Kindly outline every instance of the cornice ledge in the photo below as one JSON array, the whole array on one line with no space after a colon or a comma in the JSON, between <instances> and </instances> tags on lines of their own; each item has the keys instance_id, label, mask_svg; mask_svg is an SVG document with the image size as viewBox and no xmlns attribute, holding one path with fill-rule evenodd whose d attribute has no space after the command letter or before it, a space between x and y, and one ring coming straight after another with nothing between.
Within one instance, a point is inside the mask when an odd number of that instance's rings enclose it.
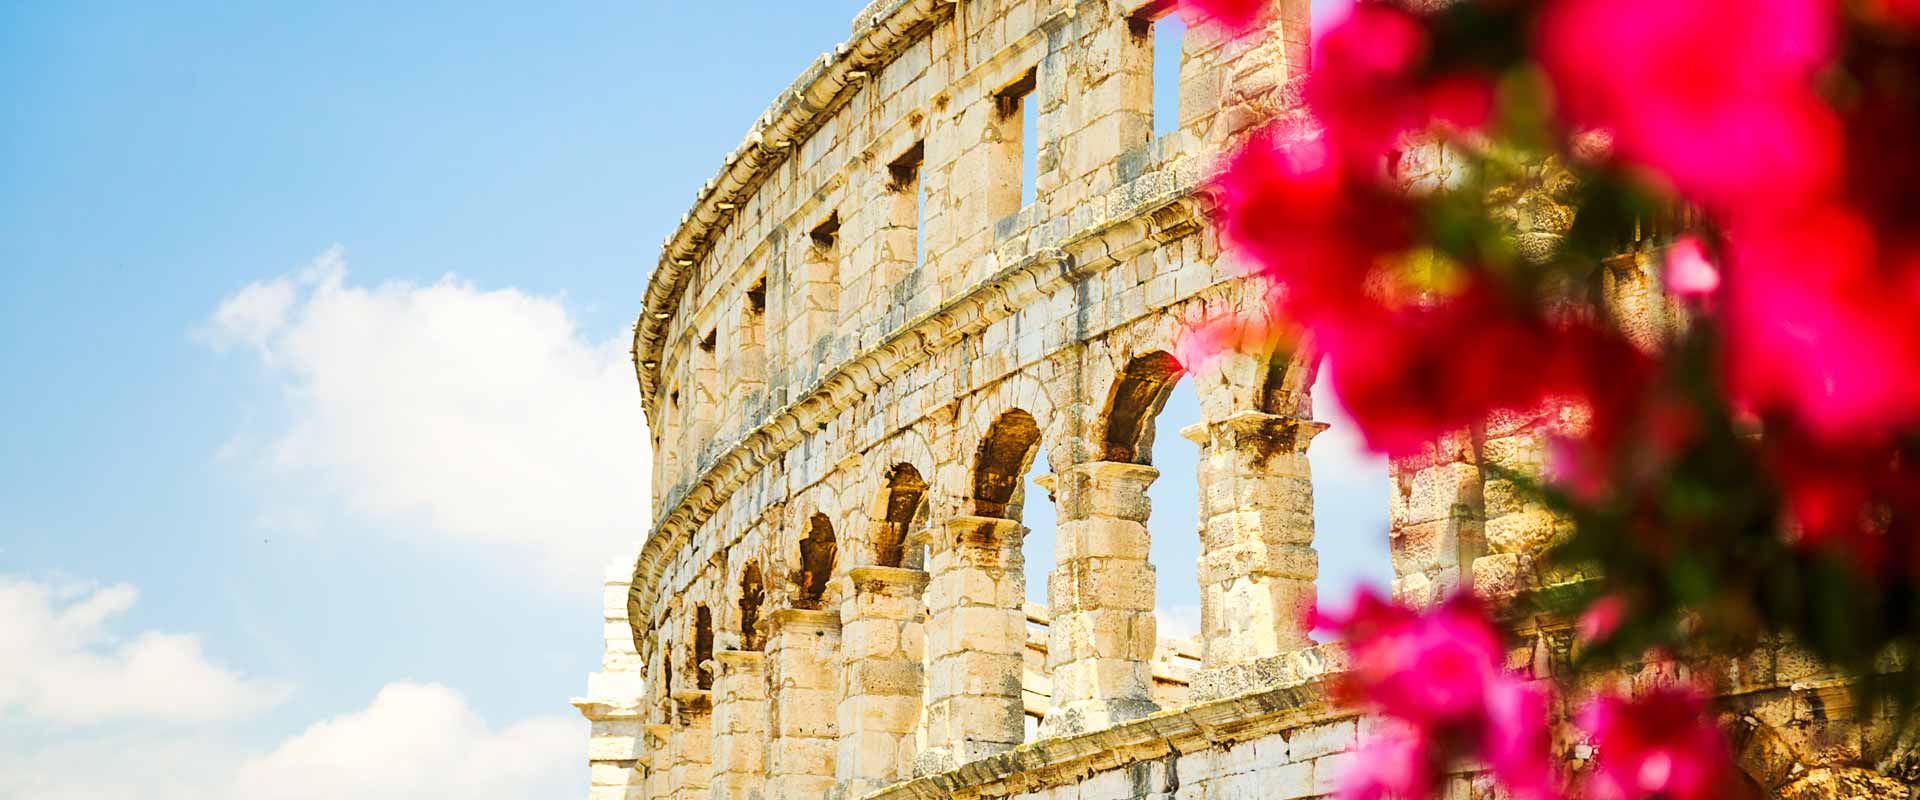
<instances>
[{"instance_id":1,"label":"cornice ledge","mask_svg":"<svg viewBox=\"0 0 1920 800\"><path fill-rule=\"evenodd\" d=\"M636 562L629 593L629 618L640 622L670 559L737 488L812 431L824 426L836 414L904 370L923 362L944 347L1005 317L1053 287L1102 272L1131 255L1162 242L1172 232L1192 233L1210 205L1201 180L1195 182L1128 209L1128 217L1102 219L1062 239L1057 246L1034 250L942 306L907 321L880 342L826 374L799 398L771 414L767 421L733 441L695 481L666 499ZM645 641L644 626L635 626L635 643Z\"/></svg>"},{"instance_id":2,"label":"cornice ledge","mask_svg":"<svg viewBox=\"0 0 1920 800\"><path fill-rule=\"evenodd\" d=\"M715 233L726 224L736 206L745 201L823 120L826 114L871 70L892 61L922 30L949 15L960 0L876 0L854 21L852 38L811 64L757 119L740 145L727 155L720 172L701 187L693 205L666 240L644 294L644 308L635 324L630 353L645 405L650 412L659 387L658 374L669 321L693 269L709 249Z\"/></svg>"},{"instance_id":3,"label":"cornice ledge","mask_svg":"<svg viewBox=\"0 0 1920 800\"><path fill-rule=\"evenodd\" d=\"M943 772L908 780L865 795L863 800L937 800L1012 795L1066 784L1131 763L1252 739L1303 726L1357 716L1357 712L1330 703L1329 687L1335 676L1321 675L1288 684L1169 710L1107 728L1067 737L1044 739Z\"/></svg>"}]
</instances>

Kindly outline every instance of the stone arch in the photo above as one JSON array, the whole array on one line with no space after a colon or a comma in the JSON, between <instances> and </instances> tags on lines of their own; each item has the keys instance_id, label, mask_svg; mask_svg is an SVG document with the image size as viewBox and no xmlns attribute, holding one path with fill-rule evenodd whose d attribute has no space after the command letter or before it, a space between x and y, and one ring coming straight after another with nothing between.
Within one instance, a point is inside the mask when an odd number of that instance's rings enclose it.
<instances>
[{"instance_id":1,"label":"stone arch","mask_svg":"<svg viewBox=\"0 0 1920 800\"><path fill-rule=\"evenodd\" d=\"M815 512L807 520L805 534L799 544L799 564L793 575L797 593L795 601L796 608L818 609L823 606L828 584L832 577L837 559L838 544L831 522L824 513Z\"/></svg>"},{"instance_id":2,"label":"stone arch","mask_svg":"<svg viewBox=\"0 0 1920 800\"><path fill-rule=\"evenodd\" d=\"M760 614L765 595L765 580L757 561L749 560L742 569L739 584L738 610L740 623L740 645L742 650L759 651L764 647L764 634L759 628Z\"/></svg>"},{"instance_id":3,"label":"stone arch","mask_svg":"<svg viewBox=\"0 0 1920 800\"><path fill-rule=\"evenodd\" d=\"M1261 381L1254 397L1254 406L1257 410L1278 415L1295 416L1305 419L1312 418L1313 406L1311 389L1317 377L1321 362L1318 352L1307 345L1294 350L1281 350L1265 355L1260 371Z\"/></svg>"},{"instance_id":4,"label":"stone arch","mask_svg":"<svg viewBox=\"0 0 1920 800\"><path fill-rule=\"evenodd\" d=\"M690 666L696 680L696 687L701 690L711 690L713 679L712 667L714 631L712 615L708 606L704 604L697 604L694 610L694 634L690 657Z\"/></svg>"},{"instance_id":5,"label":"stone arch","mask_svg":"<svg viewBox=\"0 0 1920 800\"><path fill-rule=\"evenodd\" d=\"M925 514L928 484L919 471L909 463L902 462L894 465L889 472L874 515L876 522L872 543L874 564L887 567L902 567L907 553L907 539L914 529L917 520Z\"/></svg>"},{"instance_id":6,"label":"stone arch","mask_svg":"<svg viewBox=\"0 0 1920 800\"><path fill-rule=\"evenodd\" d=\"M1102 461L1150 465L1152 446L1155 434L1154 421L1171 394L1183 371L1178 361L1169 353L1159 350L1132 358L1121 371L1114 384L1106 406Z\"/></svg>"},{"instance_id":7,"label":"stone arch","mask_svg":"<svg viewBox=\"0 0 1920 800\"><path fill-rule=\"evenodd\" d=\"M1016 408L1001 413L989 427L976 452L972 480L974 513L982 517L1015 518L1023 495L1022 482L1040 442L1040 429L1033 416L1024 410Z\"/></svg>"}]
</instances>

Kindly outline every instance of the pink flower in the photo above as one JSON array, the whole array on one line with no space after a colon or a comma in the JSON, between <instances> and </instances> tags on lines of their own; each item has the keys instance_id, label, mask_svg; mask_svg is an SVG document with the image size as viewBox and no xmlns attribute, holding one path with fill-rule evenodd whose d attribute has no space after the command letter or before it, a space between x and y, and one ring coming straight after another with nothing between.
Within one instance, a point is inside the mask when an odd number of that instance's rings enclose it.
<instances>
[{"instance_id":1,"label":"pink flower","mask_svg":"<svg viewBox=\"0 0 1920 800\"><path fill-rule=\"evenodd\" d=\"M1883 263L1875 232L1857 213L1839 206L1810 211L1795 220L1733 229L1730 239L1735 269L1728 277L1726 312L1728 377L1734 397L1757 412L1780 411L1793 415L1817 433L1833 440L1857 437L1920 420L1920 334L1920 324L1910 311L1920 300L1920 261L1910 266Z\"/></svg>"},{"instance_id":2,"label":"pink flower","mask_svg":"<svg viewBox=\"0 0 1920 800\"><path fill-rule=\"evenodd\" d=\"M1548 722L1548 697L1545 691L1511 673L1502 673L1487 687L1481 750L1494 776L1515 800L1546 800L1559 797L1560 778L1554 766Z\"/></svg>"},{"instance_id":3,"label":"pink flower","mask_svg":"<svg viewBox=\"0 0 1920 800\"><path fill-rule=\"evenodd\" d=\"M1712 295L1720 285L1720 272L1707 257L1703 243L1698 236L1684 236L1669 247L1662 276L1666 289L1674 295L1688 299L1700 299Z\"/></svg>"},{"instance_id":4,"label":"pink flower","mask_svg":"<svg viewBox=\"0 0 1920 800\"><path fill-rule=\"evenodd\" d=\"M1542 16L1536 46L1555 88L1561 112L1576 126L1599 128L1613 133L1615 152L1630 163L1654 170L1686 196L1724 212L1764 214L1826 191L1836 175L1840 151L1838 129L1830 109L1813 93L1812 76L1833 56L1836 0L1555 0Z\"/></svg>"},{"instance_id":5,"label":"pink flower","mask_svg":"<svg viewBox=\"0 0 1920 800\"><path fill-rule=\"evenodd\" d=\"M1268 131L1256 136L1236 154L1215 186L1223 212L1223 235L1234 247L1258 265L1260 273L1285 288L1283 309L1295 322L1306 323L1326 315L1337 314L1367 302L1363 288L1377 261L1410 245L1413 221L1407 200L1364 181L1346 169L1322 141Z\"/></svg>"},{"instance_id":6,"label":"pink flower","mask_svg":"<svg viewBox=\"0 0 1920 800\"><path fill-rule=\"evenodd\" d=\"M1408 132L1424 130L1438 123L1461 131L1483 127L1492 112L1494 93L1490 79L1473 73L1430 74L1426 62L1430 42L1425 20L1396 5L1384 3L1361 3L1316 40L1312 68L1305 85L1305 97L1328 142L1352 168L1373 170Z\"/></svg>"},{"instance_id":7,"label":"pink flower","mask_svg":"<svg viewBox=\"0 0 1920 800\"><path fill-rule=\"evenodd\" d=\"M1237 35L1246 33L1257 27L1271 6L1271 0L1179 0L1179 7L1197 21L1218 24L1232 34Z\"/></svg>"},{"instance_id":8,"label":"pink flower","mask_svg":"<svg viewBox=\"0 0 1920 800\"><path fill-rule=\"evenodd\" d=\"M1657 797L1666 800L1716 800L1727 796L1727 787L1732 785L1733 769L1725 739L1708 714L1706 699L1690 688L1666 687L1629 700L1612 694L1595 699L1580 714L1579 725L1592 736L1597 751L1593 770L1586 787L1599 800L1634 800Z\"/></svg>"},{"instance_id":9,"label":"pink flower","mask_svg":"<svg viewBox=\"0 0 1920 800\"><path fill-rule=\"evenodd\" d=\"M1357 759L1362 768L1351 769L1343 775L1338 797L1344 800L1387 800L1391 798L1416 798L1433 796L1439 788L1441 769L1430 742L1416 731L1402 731L1373 738L1362 744L1357 754Z\"/></svg>"},{"instance_id":10,"label":"pink flower","mask_svg":"<svg viewBox=\"0 0 1920 800\"><path fill-rule=\"evenodd\" d=\"M1392 455L1408 454L1441 434L1481 420L1498 410L1532 411L1552 404L1579 403L1592 411L1591 431L1571 447L1592 448L1602 454L1612 447L1644 383L1646 357L1616 335L1578 323L1549 323L1496 297L1494 290L1477 280L1455 295L1399 309L1350 307L1350 313L1307 323L1316 345L1330 359L1329 378L1370 448ZM1529 370L1510 369L1516 363L1532 365Z\"/></svg>"},{"instance_id":11,"label":"pink flower","mask_svg":"<svg viewBox=\"0 0 1920 800\"><path fill-rule=\"evenodd\" d=\"M1341 630L1349 644L1351 665L1343 691L1376 707L1385 715L1407 721L1419 729L1440 725L1470 725L1481 717L1487 684L1499 670L1504 651L1499 634L1475 598L1460 595L1425 613L1384 600L1365 590L1345 617L1317 616L1317 627Z\"/></svg>"},{"instance_id":12,"label":"pink flower","mask_svg":"<svg viewBox=\"0 0 1920 800\"><path fill-rule=\"evenodd\" d=\"M1619 594L1611 594L1593 602L1580 617L1576 626L1578 637L1582 642L1591 643L1603 641L1611 636L1623 622L1627 608L1626 599Z\"/></svg>"},{"instance_id":13,"label":"pink flower","mask_svg":"<svg viewBox=\"0 0 1920 800\"><path fill-rule=\"evenodd\" d=\"M1362 591L1347 615L1313 614L1316 627L1340 630L1349 647L1350 667L1338 689L1343 696L1365 703L1401 727L1394 733L1366 742L1358 768L1347 776L1340 796L1349 800L1432 797L1446 761L1461 757L1485 758L1496 780L1517 800L1552 800L1560 796L1550 745L1547 694L1521 676L1504 668L1505 649L1498 631L1482 605L1469 594L1461 594L1425 611L1386 601L1369 591Z\"/></svg>"}]
</instances>

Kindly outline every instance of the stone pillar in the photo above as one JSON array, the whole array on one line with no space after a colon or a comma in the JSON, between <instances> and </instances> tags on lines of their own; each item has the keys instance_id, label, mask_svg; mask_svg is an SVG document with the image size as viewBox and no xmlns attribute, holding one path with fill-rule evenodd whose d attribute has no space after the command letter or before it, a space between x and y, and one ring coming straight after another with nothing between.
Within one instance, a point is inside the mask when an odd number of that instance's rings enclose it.
<instances>
[{"instance_id":1,"label":"stone pillar","mask_svg":"<svg viewBox=\"0 0 1920 800\"><path fill-rule=\"evenodd\" d=\"M1482 477L1476 454L1478 435L1464 430L1440 438L1416 454L1394 459L1390 466L1392 490L1389 509L1394 598L1406 602L1425 605L1471 583L1475 560L1486 552Z\"/></svg>"},{"instance_id":2,"label":"stone pillar","mask_svg":"<svg viewBox=\"0 0 1920 800\"><path fill-rule=\"evenodd\" d=\"M713 800L745 798L762 787L765 780L766 746L770 731L765 653L750 651L721 651L715 653L716 671L713 691L713 778L711 793Z\"/></svg>"},{"instance_id":3,"label":"stone pillar","mask_svg":"<svg viewBox=\"0 0 1920 800\"><path fill-rule=\"evenodd\" d=\"M1040 735L1048 737L1100 729L1154 712L1151 662L1157 641L1154 611L1156 575L1149 558L1147 487L1160 475L1153 466L1119 462L1087 462L1066 469L1055 479L1060 518L1056 542L1056 566L1049 578L1050 625L1047 664L1052 686L1053 709L1041 724Z\"/></svg>"},{"instance_id":4,"label":"stone pillar","mask_svg":"<svg viewBox=\"0 0 1920 800\"><path fill-rule=\"evenodd\" d=\"M674 719L668 741L669 754L668 779L670 800L706 800L710 797L712 745L711 711L709 693L705 690L684 690L674 692Z\"/></svg>"},{"instance_id":5,"label":"stone pillar","mask_svg":"<svg viewBox=\"0 0 1920 800\"><path fill-rule=\"evenodd\" d=\"M1248 410L1185 428L1180 434L1200 445L1200 582L1202 590L1202 666L1193 679L1193 700L1204 700L1245 689L1232 679L1221 680L1226 671L1311 645L1304 615L1314 604L1318 557L1312 547L1314 529L1311 476L1306 451L1311 438L1327 426L1302 418Z\"/></svg>"},{"instance_id":6,"label":"stone pillar","mask_svg":"<svg viewBox=\"0 0 1920 800\"><path fill-rule=\"evenodd\" d=\"M1022 683L1026 620L1023 608L1025 590L1021 546L1025 530L1017 520L958 515L932 534L929 550L931 579L928 591L928 692L925 749L915 760L917 775L941 771L1016 747L1024 741L1025 726Z\"/></svg>"},{"instance_id":7,"label":"stone pillar","mask_svg":"<svg viewBox=\"0 0 1920 800\"><path fill-rule=\"evenodd\" d=\"M1501 475L1505 471L1538 478L1545 473L1549 443L1554 435L1584 435L1585 416L1562 408L1548 408L1526 413L1505 412L1492 415L1481 430L1480 464L1495 469L1480 469L1480 504L1483 538L1466 554L1472 566L1470 584L1475 591L1490 598L1509 598L1544 584L1577 580L1578 573L1565 573L1542 562L1546 553L1573 535L1572 521L1554 513L1519 481Z\"/></svg>"},{"instance_id":8,"label":"stone pillar","mask_svg":"<svg viewBox=\"0 0 1920 800\"><path fill-rule=\"evenodd\" d=\"M841 652L844 660L843 689L838 709L839 743L836 764L837 796L856 798L911 776L922 697L925 643L923 592L929 580L926 571L876 566L859 566L848 571L853 590L842 606Z\"/></svg>"},{"instance_id":9,"label":"stone pillar","mask_svg":"<svg viewBox=\"0 0 1920 800\"><path fill-rule=\"evenodd\" d=\"M837 712L839 685L841 623L838 612L786 608L773 611L769 618L770 635L767 646L772 710L771 719L772 735L765 796L769 800L810 800L826 796L833 786L838 739Z\"/></svg>"},{"instance_id":10,"label":"stone pillar","mask_svg":"<svg viewBox=\"0 0 1920 800\"><path fill-rule=\"evenodd\" d=\"M603 660L600 672L589 675L587 697L573 699L572 703L590 722L589 760L590 764L590 800L643 800L646 751L643 732L645 685L642 676L644 666L637 652L628 615L627 600L633 557L616 560L605 572L603 584Z\"/></svg>"}]
</instances>

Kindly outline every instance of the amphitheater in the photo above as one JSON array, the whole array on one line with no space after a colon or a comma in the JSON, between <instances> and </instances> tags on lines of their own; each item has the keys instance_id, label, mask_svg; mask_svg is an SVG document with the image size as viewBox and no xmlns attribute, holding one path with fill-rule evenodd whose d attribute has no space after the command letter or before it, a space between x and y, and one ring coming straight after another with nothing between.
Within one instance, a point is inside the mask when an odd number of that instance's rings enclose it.
<instances>
[{"instance_id":1,"label":"amphitheater","mask_svg":"<svg viewBox=\"0 0 1920 800\"><path fill-rule=\"evenodd\" d=\"M1315 644L1301 625L1318 573L1307 449L1324 426L1311 418L1312 357L1228 354L1191 370L1172 357L1180 332L1207 317L1262 304L1208 229L1206 181L1237 136L1296 111L1308 40L1307 0L1277 3L1274 35L1234 42L1197 27L1156 57L1153 34L1170 10L1167 0L878 0L854 18L851 34L777 97L678 224L652 274L634 336L634 366L653 436L655 509L643 547L607 573L604 665L575 704L593 725L588 755L593 800L721 798L1299 798L1333 793L1370 721L1330 701L1326 686L1344 664L1339 646ZM1495 595L1540 584L1531 558L1555 536L1555 520L1481 465L1537 465L1542 419L1510 419L1463 433L1393 465L1389 516L1395 594L1420 601L1463 583ZM1904 757L1884 719L1853 711L1849 688L1792 645L1778 644L1683 665L1623 665L1617 678L1630 684L1676 669L1704 672L1725 693L1726 723L1751 786L1781 798L1907 797L1909 790L1872 769ZM1197 481L1201 634L1190 644L1157 637L1146 489L1155 481ZM1022 504L1036 490L1053 497L1058 532L1044 608L1025 601ZM1512 663L1541 677L1567 673L1573 637L1552 614L1523 621ZM1516 236L1550 238L1567 223L1547 177L1515 209ZM1198 474L1162 475L1149 462L1154 436L1184 436L1200 446ZM1155 431L1171 387L1184 379L1198 391L1202 422L1177 431ZM1178 118L1155 120L1155 57L1178 59ZM1622 297L1647 297L1646 257L1628 252L1613 275ZM1449 798L1492 796L1474 764L1450 775ZM1563 756L1575 767L1591 752L1568 735ZM1023 480L1043 449L1045 476Z\"/></svg>"}]
</instances>

